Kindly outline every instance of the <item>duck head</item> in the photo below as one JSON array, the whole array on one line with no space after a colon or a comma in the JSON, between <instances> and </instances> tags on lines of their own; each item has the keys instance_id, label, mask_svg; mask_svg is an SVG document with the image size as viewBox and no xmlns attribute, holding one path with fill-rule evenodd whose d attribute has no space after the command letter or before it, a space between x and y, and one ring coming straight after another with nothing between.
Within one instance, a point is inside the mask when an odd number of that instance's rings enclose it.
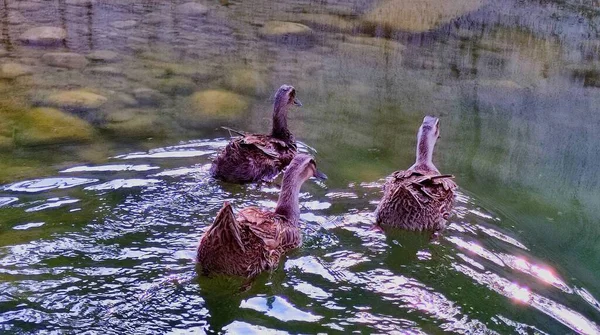
<instances>
[{"instance_id":1,"label":"duck head","mask_svg":"<svg viewBox=\"0 0 600 335\"><path fill-rule=\"evenodd\" d=\"M294 87L290 85L284 84L277 91L275 95L275 106L280 108L284 107L288 107L292 105L303 106L299 99L297 99L296 95L296 91Z\"/></svg>"},{"instance_id":2,"label":"duck head","mask_svg":"<svg viewBox=\"0 0 600 335\"><path fill-rule=\"evenodd\" d=\"M312 177L319 179L327 179L326 175L321 172L317 169L316 162L312 156L305 154L297 154L287 168L284 175L281 189L275 212L286 217L291 224L297 224L300 215L299 202L299 194L302 184L308 179Z\"/></svg>"},{"instance_id":3,"label":"duck head","mask_svg":"<svg viewBox=\"0 0 600 335\"><path fill-rule=\"evenodd\" d=\"M327 179L327 177L324 173L320 172L317 168L316 162L313 157L307 154L297 154L289 165L284 174L284 184L286 178L291 179L295 179L300 180L303 182L312 177L319 179Z\"/></svg>"}]
</instances>

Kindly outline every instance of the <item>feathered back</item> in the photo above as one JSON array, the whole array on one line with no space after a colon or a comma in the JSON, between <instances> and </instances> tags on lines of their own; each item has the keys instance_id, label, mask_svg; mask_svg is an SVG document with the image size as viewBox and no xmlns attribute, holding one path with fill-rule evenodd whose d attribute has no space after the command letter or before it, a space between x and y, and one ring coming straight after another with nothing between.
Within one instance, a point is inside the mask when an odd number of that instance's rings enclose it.
<instances>
[{"instance_id":1,"label":"feathered back","mask_svg":"<svg viewBox=\"0 0 600 335\"><path fill-rule=\"evenodd\" d=\"M254 207L244 208L235 218L230 205L226 203L217 215L214 223L202 237L198 246L197 259L200 264L204 274L218 273L222 274L240 276L251 278L264 271L273 269L278 265L281 255L288 250L297 247L301 244L301 237L299 229L288 224L284 217L272 212L264 211Z\"/></svg>"},{"instance_id":2,"label":"feathered back","mask_svg":"<svg viewBox=\"0 0 600 335\"><path fill-rule=\"evenodd\" d=\"M384 186L384 195L377 208L376 213L377 224L384 226L390 226L415 231L438 231L443 229L452 209L454 201L454 192L457 186L452 180L452 175L426 174L415 171L398 171L391 175L387 180Z\"/></svg>"}]
</instances>

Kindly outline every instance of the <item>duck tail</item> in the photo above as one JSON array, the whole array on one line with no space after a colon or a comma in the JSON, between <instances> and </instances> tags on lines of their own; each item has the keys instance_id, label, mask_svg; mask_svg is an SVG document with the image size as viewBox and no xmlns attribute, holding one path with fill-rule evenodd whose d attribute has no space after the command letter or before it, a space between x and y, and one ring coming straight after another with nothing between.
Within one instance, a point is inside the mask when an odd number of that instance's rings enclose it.
<instances>
[{"instance_id":1,"label":"duck tail","mask_svg":"<svg viewBox=\"0 0 600 335\"><path fill-rule=\"evenodd\" d=\"M246 251L242 242L240 227L235 218L232 207L228 201L226 201L221 209L217 214L215 220L208 233L208 237L225 245L237 245L244 252Z\"/></svg>"}]
</instances>

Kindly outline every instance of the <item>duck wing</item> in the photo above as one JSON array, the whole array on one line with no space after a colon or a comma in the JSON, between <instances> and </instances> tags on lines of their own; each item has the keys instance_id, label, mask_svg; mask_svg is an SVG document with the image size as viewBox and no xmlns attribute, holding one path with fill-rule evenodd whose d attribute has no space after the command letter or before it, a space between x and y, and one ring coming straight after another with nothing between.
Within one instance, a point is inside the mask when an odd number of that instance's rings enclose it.
<instances>
[{"instance_id":1,"label":"duck wing","mask_svg":"<svg viewBox=\"0 0 600 335\"><path fill-rule=\"evenodd\" d=\"M262 241L265 246L270 250L280 249L282 236L282 217L274 213L260 210L260 209L253 207L242 209L238 214L238 220L249 229L252 234Z\"/></svg>"},{"instance_id":2,"label":"duck wing","mask_svg":"<svg viewBox=\"0 0 600 335\"><path fill-rule=\"evenodd\" d=\"M454 191L457 187L453 180L454 176L450 175L430 174L412 170L406 170L404 171L398 171L394 173L388 178L384 187L385 192L390 191L395 193L400 192L409 192L411 197L420 202L427 202L431 200L440 201L452 196ZM392 194L392 197L400 195L398 194Z\"/></svg>"},{"instance_id":3,"label":"duck wing","mask_svg":"<svg viewBox=\"0 0 600 335\"><path fill-rule=\"evenodd\" d=\"M252 146L263 152L265 154L273 158L279 158L279 153L273 141L278 141L280 140L273 139L265 135L250 134L243 137L240 144L247 146ZM281 142L285 144L282 140Z\"/></svg>"},{"instance_id":4,"label":"duck wing","mask_svg":"<svg viewBox=\"0 0 600 335\"><path fill-rule=\"evenodd\" d=\"M263 211L257 208L248 208L241 211L238 215L238 221L247 223L249 228L255 236L259 237L270 250L278 249L284 251L298 247L301 243L301 234L298 228L289 226L284 224L285 218L280 215L270 212Z\"/></svg>"},{"instance_id":5,"label":"duck wing","mask_svg":"<svg viewBox=\"0 0 600 335\"><path fill-rule=\"evenodd\" d=\"M206 233L206 238L222 245L231 245L238 246L242 252L245 252L245 248L242 242L240 225L236 220L230 203L226 201L220 211L218 212L213 224Z\"/></svg>"}]
</instances>

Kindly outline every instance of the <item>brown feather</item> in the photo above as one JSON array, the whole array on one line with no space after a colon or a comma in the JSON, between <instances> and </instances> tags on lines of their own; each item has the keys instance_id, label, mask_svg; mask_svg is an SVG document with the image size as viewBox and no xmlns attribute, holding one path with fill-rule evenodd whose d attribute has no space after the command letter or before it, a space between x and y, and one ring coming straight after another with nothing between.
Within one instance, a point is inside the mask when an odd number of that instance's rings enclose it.
<instances>
[{"instance_id":1,"label":"brown feather","mask_svg":"<svg viewBox=\"0 0 600 335\"><path fill-rule=\"evenodd\" d=\"M376 220L379 225L389 226L418 231L423 230L431 230L435 231L443 229L454 202L454 191L457 186L451 179L452 175L441 175L435 172L406 170L396 172L388 177L384 186L384 195L376 210Z\"/></svg>"},{"instance_id":2,"label":"brown feather","mask_svg":"<svg viewBox=\"0 0 600 335\"><path fill-rule=\"evenodd\" d=\"M241 249L237 246L238 240L233 241L225 234L216 234L211 232L215 226L222 227L219 222L223 208L219 213L211 229L201 238L198 250L198 261L201 265L204 273L218 273L248 277L252 277L263 271L272 269L276 267L282 254L291 249L298 247L301 243L300 230L296 227L290 226L286 219L280 215L253 207L249 207L240 211L234 221L239 230L239 240L242 245Z\"/></svg>"},{"instance_id":3,"label":"brown feather","mask_svg":"<svg viewBox=\"0 0 600 335\"><path fill-rule=\"evenodd\" d=\"M214 177L228 182L243 183L262 181L270 181L286 167L297 153L295 142L285 142L268 135L252 134L247 135L234 138L218 156L214 161L210 171Z\"/></svg>"}]
</instances>

